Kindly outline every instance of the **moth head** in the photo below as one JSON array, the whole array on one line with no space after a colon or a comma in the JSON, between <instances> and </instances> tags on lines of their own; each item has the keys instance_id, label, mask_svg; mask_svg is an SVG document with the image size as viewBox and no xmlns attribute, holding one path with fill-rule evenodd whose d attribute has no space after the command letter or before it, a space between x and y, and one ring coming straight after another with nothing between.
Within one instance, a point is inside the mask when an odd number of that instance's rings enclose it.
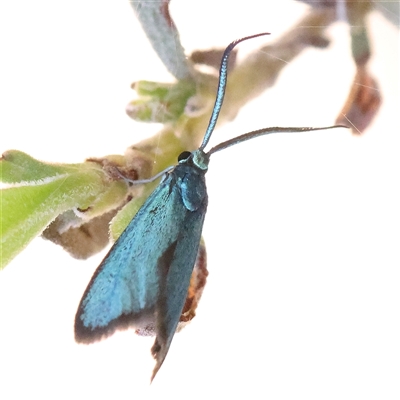
<instances>
[{"instance_id":1,"label":"moth head","mask_svg":"<svg viewBox=\"0 0 400 400\"><path fill-rule=\"evenodd\" d=\"M192 152L186 151L182 152L179 156L178 159L179 164L185 163L190 164L204 171L208 169L209 160L209 156L203 150L199 149Z\"/></svg>"}]
</instances>

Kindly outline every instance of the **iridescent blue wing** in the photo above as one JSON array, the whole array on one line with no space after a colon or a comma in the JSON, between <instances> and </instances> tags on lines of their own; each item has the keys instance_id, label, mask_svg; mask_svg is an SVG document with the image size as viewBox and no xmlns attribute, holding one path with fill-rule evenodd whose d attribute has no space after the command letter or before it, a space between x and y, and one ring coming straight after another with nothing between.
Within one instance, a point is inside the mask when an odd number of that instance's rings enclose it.
<instances>
[{"instance_id":1,"label":"iridescent blue wing","mask_svg":"<svg viewBox=\"0 0 400 400\"><path fill-rule=\"evenodd\" d=\"M167 353L182 312L198 250L207 204L207 196L203 173L199 173L187 165L178 165L154 191L116 242L96 271L83 296L76 315L75 324L75 337L77 341L89 343L110 335L116 330L130 326L138 328L155 327L156 339L152 351L157 362L153 377L161 365Z\"/></svg>"}]
</instances>

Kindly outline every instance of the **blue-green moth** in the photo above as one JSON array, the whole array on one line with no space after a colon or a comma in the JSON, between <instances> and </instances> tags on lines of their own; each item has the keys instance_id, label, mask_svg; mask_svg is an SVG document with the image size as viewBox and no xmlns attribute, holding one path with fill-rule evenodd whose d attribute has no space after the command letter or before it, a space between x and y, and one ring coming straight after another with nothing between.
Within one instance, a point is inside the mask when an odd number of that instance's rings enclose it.
<instances>
[{"instance_id":1,"label":"blue-green moth","mask_svg":"<svg viewBox=\"0 0 400 400\"><path fill-rule=\"evenodd\" d=\"M81 300L75 319L75 337L77 342L90 343L112 334L115 330L132 326L139 330L154 329L155 341L151 351L156 361L152 380L160 368L167 354L178 325L186 299L191 277L198 253L202 230L208 202L205 178L211 154L238 143L263 135L280 132L302 132L328 128L266 128L247 133L217 145L207 152L204 151L216 124L225 93L228 57L233 48L242 41L267 34L267 32L235 40L226 48L221 61L219 83L214 108L202 143L198 149L192 152L184 152L179 156L178 163L152 178L155 179L162 175L162 180L115 243L94 274Z\"/></svg>"}]
</instances>

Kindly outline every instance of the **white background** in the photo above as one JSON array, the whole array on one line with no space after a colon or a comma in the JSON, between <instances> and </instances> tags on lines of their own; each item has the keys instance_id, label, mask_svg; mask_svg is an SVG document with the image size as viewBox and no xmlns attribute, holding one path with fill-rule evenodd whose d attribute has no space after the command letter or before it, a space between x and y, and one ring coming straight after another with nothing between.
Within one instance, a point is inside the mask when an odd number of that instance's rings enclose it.
<instances>
[{"instance_id":1,"label":"white background","mask_svg":"<svg viewBox=\"0 0 400 400\"><path fill-rule=\"evenodd\" d=\"M75 261L55 245L38 238L0 273L0 399L21 399L228 398L275 399L399 399L400 362L400 292L399 95L399 31L376 12L368 18L374 55L369 68L379 82L384 104L372 125L361 139L344 130L264 137L213 155L207 180L210 202L204 229L208 252L209 281L195 319L182 333L176 335L165 363L151 387L148 383L154 363L149 354L153 339L139 338L131 331L118 333L104 342L89 346L74 344L73 320L81 295L104 253L85 261ZM0 103L0 150L19 149L45 161L79 162L88 157L123 152L127 146L160 129L155 125L141 125L130 120L123 109L133 96L129 83L141 79L172 81L148 43L127 1L36 1L0 2ZM348 27L339 21L327 31L332 43L328 51L309 49L285 69L274 88L246 106L232 123L215 132L212 143L258 128L270 126L322 126L332 124L349 91L355 70L350 53ZM186 51L225 46L235 38L268 30L272 36L241 44L238 52L244 54L264 42L271 42L302 16L307 7L294 1L190 2L173 0L171 11Z\"/></svg>"}]
</instances>

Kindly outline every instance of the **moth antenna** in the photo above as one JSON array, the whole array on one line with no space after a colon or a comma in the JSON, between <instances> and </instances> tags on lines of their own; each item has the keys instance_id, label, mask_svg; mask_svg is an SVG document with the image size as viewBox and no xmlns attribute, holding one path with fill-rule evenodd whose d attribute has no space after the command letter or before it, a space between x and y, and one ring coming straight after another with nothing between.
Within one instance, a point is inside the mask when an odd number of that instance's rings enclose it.
<instances>
[{"instance_id":1,"label":"moth antenna","mask_svg":"<svg viewBox=\"0 0 400 400\"><path fill-rule=\"evenodd\" d=\"M348 126L342 125L333 125L335 126L323 127L276 127L264 128L243 134L221 143L214 147L210 149L207 153L209 156L214 153L229 147L248 140L261 136L269 134L287 132L287 133L302 132L325 130L337 128L349 128Z\"/></svg>"},{"instance_id":2,"label":"moth antenna","mask_svg":"<svg viewBox=\"0 0 400 400\"><path fill-rule=\"evenodd\" d=\"M225 50L222 57L219 74L219 80L216 98L215 102L208 126L201 145L198 149L203 150L208 143L212 133L214 129L222 106L226 88L227 78L227 67L230 54L234 47L239 43L246 40L261 36L269 35L269 33L261 33L238 39L229 44Z\"/></svg>"}]
</instances>

